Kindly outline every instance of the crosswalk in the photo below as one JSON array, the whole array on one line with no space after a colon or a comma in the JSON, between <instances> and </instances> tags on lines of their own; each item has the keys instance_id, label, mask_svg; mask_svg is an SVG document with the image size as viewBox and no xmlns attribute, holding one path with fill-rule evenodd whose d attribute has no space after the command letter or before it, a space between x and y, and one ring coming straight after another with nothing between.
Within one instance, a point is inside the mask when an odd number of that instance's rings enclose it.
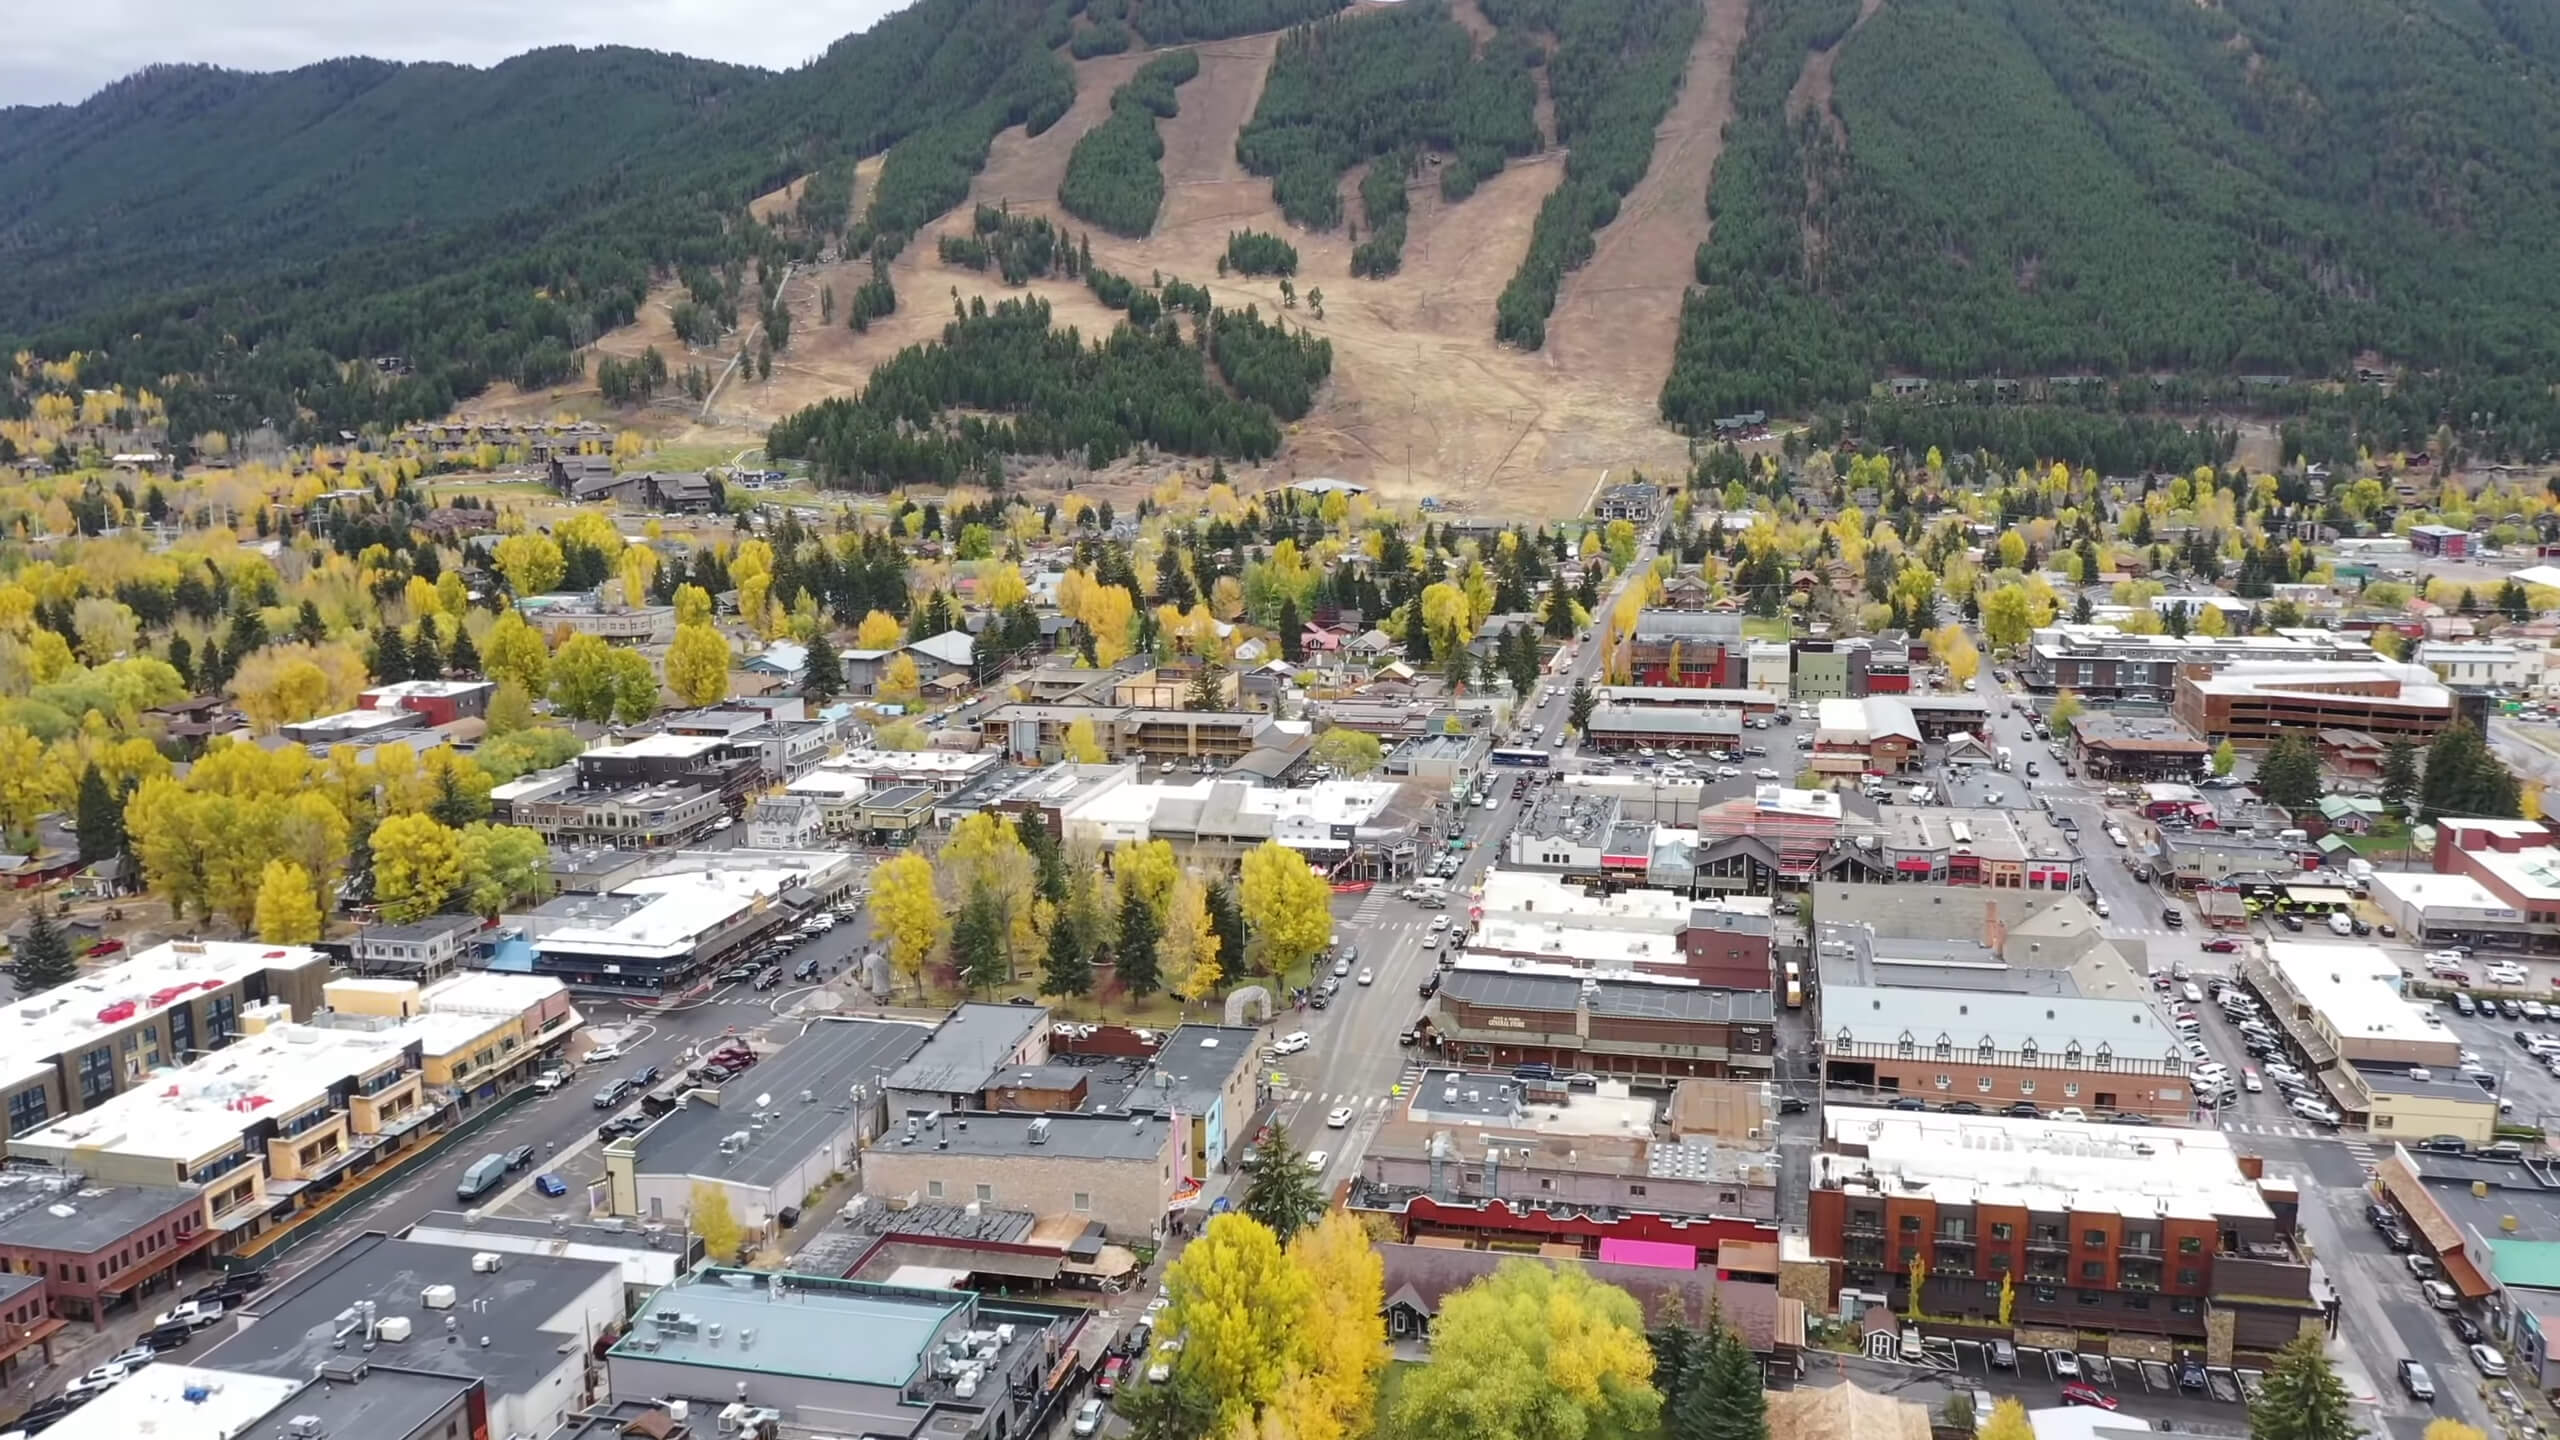
<instances>
[{"instance_id":1,"label":"crosswalk","mask_svg":"<svg viewBox=\"0 0 2560 1440\"><path fill-rule=\"evenodd\" d=\"M1279 1098L1286 1103L1307 1103L1327 1111L1346 1106L1354 1111L1356 1119L1394 1107L1398 1102L1384 1095L1343 1092L1320 1092L1290 1089L1277 1092Z\"/></svg>"}]
</instances>

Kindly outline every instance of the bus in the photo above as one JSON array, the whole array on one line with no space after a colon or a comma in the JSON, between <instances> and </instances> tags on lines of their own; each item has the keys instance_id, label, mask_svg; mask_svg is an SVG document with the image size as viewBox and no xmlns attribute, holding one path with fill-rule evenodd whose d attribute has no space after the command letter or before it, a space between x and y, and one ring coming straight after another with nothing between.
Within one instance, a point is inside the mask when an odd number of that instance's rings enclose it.
<instances>
[{"instance_id":1,"label":"bus","mask_svg":"<svg viewBox=\"0 0 2560 1440\"><path fill-rule=\"evenodd\" d=\"M1497 767L1546 769L1550 764L1550 756L1546 750L1534 747L1498 748L1491 752L1491 764Z\"/></svg>"}]
</instances>

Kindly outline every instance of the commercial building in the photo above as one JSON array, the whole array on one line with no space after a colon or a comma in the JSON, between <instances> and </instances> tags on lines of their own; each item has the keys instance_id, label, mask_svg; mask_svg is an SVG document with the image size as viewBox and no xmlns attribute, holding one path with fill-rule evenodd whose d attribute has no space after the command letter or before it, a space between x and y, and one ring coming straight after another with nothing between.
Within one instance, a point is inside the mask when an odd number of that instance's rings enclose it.
<instances>
[{"instance_id":1,"label":"commercial building","mask_svg":"<svg viewBox=\"0 0 2560 1440\"><path fill-rule=\"evenodd\" d=\"M2070 761L2088 778L2098 780L2137 780L2190 779L2204 774L2213 749L2173 720L2145 717L2139 718L2104 712L2084 711L2067 722Z\"/></svg>"},{"instance_id":2,"label":"commercial building","mask_svg":"<svg viewBox=\"0 0 2560 1440\"><path fill-rule=\"evenodd\" d=\"M490 1435L547 1435L588 1403L588 1359L605 1336L619 1328L624 1315L622 1269L613 1263L418 1243L371 1231L314 1260L289 1279L237 1306L240 1328L192 1360L201 1369L300 1384L353 1355L377 1366L483 1382Z\"/></svg>"},{"instance_id":3,"label":"commercial building","mask_svg":"<svg viewBox=\"0 0 2560 1440\"><path fill-rule=\"evenodd\" d=\"M708 1412L739 1415L739 1429L758 1434L783 1424L796 1433L831 1433L900 1439L995 1440L1031 1434L1077 1372L1075 1350L1083 1312L1032 1306L924 1283L887 1285L822 1276L709 1268L654 1296L605 1356L611 1391L619 1398L687 1398Z\"/></svg>"},{"instance_id":4,"label":"commercial building","mask_svg":"<svg viewBox=\"0 0 2560 1440\"><path fill-rule=\"evenodd\" d=\"M584 788L572 767L562 767L506 782L490 791L493 815L499 822L533 830L552 846L599 845L622 849L654 850L681 845L707 832L728 811L722 790L704 785L681 783L612 789Z\"/></svg>"},{"instance_id":5,"label":"commercial building","mask_svg":"<svg viewBox=\"0 0 2560 1440\"><path fill-rule=\"evenodd\" d=\"M360 931L352 945L352 969L359 975L405 979L425 984L444 978L462 967L483 924L477 916L442 915L403 924L375 924Z\"/></svg>"},{"instance_id":6,"label":"commercial building","mask_svg":"<svg viewBox=\"0 0 2560 1440\"><path fill-rule=\"evenodd\" d=\"M1923 736L1910 704L1897 696L1868 696L1861 698L1829 698L1820 700L1810 762L1811 769L1828 774L1897 773L1913 766L1920 757Z\"/></svg>"},{"instance_id":7,"label":"commercial building","mask_svg":"<svg viewBox=\"0 0 2560 1440\"><path fill-rule=\"evenodd\" d=\"M1177 1197L1194 1188L1183 1172L1189 1129L1163 1114L945 1112L934 1118L907 1116L863 1153L864 1190L889 1202L938 1201L1025 1210L1045 1218L1065 1217L1097 1225L1122 1243L1150 1243L1160 1238Z\"/></svg>"},{"instance_id":8,"label":"commercial building","mask_svg":"<svg viewBox=\"0 0 2560 1440\"><path fill-rule=\"evenodd\" d=\"M1181 1138L1185 1176L1203 1179L1225 1165L1242 1146L1253 1119L1268 1092L1267 1071L1259 1062L1260 1032L1252 1028L1186 1023L1168 1035L1126 1098L1127 1108L1166 1114L1188 1133Z\"/></svg>"},{"instance_id":9,"label":"commercial building","mask_svg":"<svg viewBox=\"0 0 2560 1440\"><path fill-rule=\"evenodd\" d=\"M1584 1262L1581 1267L1595 1282L1627 1291L1646 1317L1674 1314L1694 1317L1719 1316L1763 1364L1789 1366L1804 1345L1805 1311L1802 1301L1779 1294L1771 1283L1722 1275L1710 1261L1691 1269L1663 1263L1646 1250L1628 1250L1628 1258ZM1519 1259L1514 1252L1391 1242L1377 1247L1382 1260L1386 1329L1395 1340L1412 1341L1426 1337L1445 1297L1491 1275L1499 1266Z\"/></svg>"},{"instance_id":10,"label":"commercial building","mask_svg":"<svg viewBox=\"0 0 2560 1440\"><path fill-rule=\"evenodd\" d=\"M1665 707L1738 711L1747 718L1774 716L1784 702L1780 693L1754 688L1707 688L1668 686L1613 685L1594 688L1594 698L1602 706L1616 705L1634 708Z\"/></svg>"},{"instance_id":11,"label":"commercial building","mask_svg":"<svg viewBox=\"0 0 2560 1440\"><path fill-rule=\"evenodd\" d=\"M194 1187L97 1184L79 1171L20 1165L0 1171L0 1272L41 1280L37 1314L75 1321L104 1321L108 1312L177 1286L179 1267L212 1247L216 1236L207 1223L204 1195Z\"/></svg>"},{"instance_id":12,"label":"commercial building","mask_svg":"<svg viewBox=\"0 0 2560 1440\"><path fill-rule=\"evenodd\" d=\"M1583 1073L1663 1086L1685 1077L1767 1077L1773 1065L1775 1022L1769 991L1719 989L1688 981L1512 960L1465 960L1444 975L1431 1009L1445 1059L1469 1067L1505 1068L1544 1063L1560 1074Z\"/></svg>"},{"instance_id":13,"label":"commercial building","mask_svg":"<svg viewBox=\"0 0 2560 1440\"><path fill-rule=\"evenodd\" d=\"M61 1420L47 1431L59 1440L126 1440L135 1436L167 1436L169 1440L235 1440L299 1391L305 1382L285 1377L254 1377L211 1371L201 1366L171 1362L150 1364Z\"/></svg>"},{"instance_id":14,"label":"commercial building","mask_svg":"<svg viewBox=\"0 0 2560 1440\"><path fill-rule=\"evenodd\" d=\"M1799 702L1833 699L1864 699L1870 692L1869 664L1872 647L1863 639L1803 640L1795 643L1792 698Z\"/></svg>"},{"instance_id":15,"label":"commercial building","mask_svg":"<svg viewBox=\"0 0 2560 1440\"><path fill-rule=\"evenodd\" d=\"M1772 783L1758 784L1750 795L1716 803L1699 811L1698 882L1701 888L1769 894L1778 884L1801 885L1812 879L1821 863L1832 854L1842 835L1844 813L1841 795L1829 790L1803 790Z\"/></svg>"},{"instance_id":16,"label":"commercial building","mask_svg":"<svg viewBox=\"0 0 2560 1440\"><path fill-rule=\"evenodd\" d=\"M1663 782L1641 777L1620 778L1564 775L1539 789L1502 844L1505 866L1583 877L1611 876L1623 880L1647 881L1658 838L1667 830L1685 828L1694 817L1703 785L1695 781Z\"/></svg>"},{"instance_id":17,"label":"commercial building","mask_svg":"<svg viewBox=\"0 0 2560 1440\"><path fill-rule=\"evenodd\" d=\"M1767 990L1771 983L1772 905L1766 898L1736 897L1697 901L1682 893L1656 889L1592 890L1554 874L1496 868L1485 873L1476 903L1476 924L1464 947L1469 958L1506 961L1517 959L1594 971L1625 971L1684 979L1721 988Z\"/></svg>"},{"instance_id":18,"label":"commercial building","mask_svg":"<svg viewBox=\"0 0 2560 1440\"><path fill-rule=\"evenodd\" d=\"M2129 634L2110 626L2062 624L2033 631L2025 659L2017 668L2022 685L2042 695L2069 689L2089 702L2170 701L2180 675L2213 671L2240 663L2371 663L2378 659L2367 642L2327 629L2284 629L2268 634L2214 637Z\"/></svg>"},{"instance_id":19,"label":"commercial building","mask_svg":"<svg viewBox=\"0 0 2560 1440\"><path fill-rule=\"evenodd\" d=\"M1080 723L1089 726L1107 758L1165 762L1226 762L1255 750L1274 723L1271 716L1260 712L1144 708L1088 703L1010 704L991 709L979 721L980 743L987 752L1027 763L1054 762L1064 757L1066 733Z\"/></svg>"},{"instance_id":20,"label":"commercial building","mask_svg":"<svg viewBox=\"0 0 2560 1440\"><path fill-rule=\"evenodd\" d=\"M1662 1100L1633 1094L1622 1082L1604 1081L1578 1092L1552 1082L1533 1086L1511 1075L1431 1068L1417 1078L1402 1109L1387 1116L1365 1150L1345 1203L1356 1213L1381 1216L1406 1239L1504 1248L1571 1246L1593 1259L1628 1241L1682 1249L1680 1263L1693 1267L1727 1241L1775 1238L1780 1170L1775 1127L1734 1139L1669 1137L1661 1133Z\"/></svg>"},{"instance_id":21,"label":"commercial building","mask_svg":"<svg viewBox=\"0 0 2560 1440\"><path fill-rule=\"evenodd\" d=\"M511 920L534 949L533 971L583 990L650 996L679 993L704 981L708 969L762 938L849 897L866 870L853 856L835 851L734 850L682 851L659 857L636 874L618 876L611 894L565 894Z\"/></svg>"},{"instance_id":22,"label":"commercial building","mask_svg":"<svg viewBox=\"0 0 2560 1440\"><path fill-rule=\"evenodd\" d=\"M2069 891L2086 870L2076 843L2047 816L2036 810L1897 805L1880 809L1873 829L1863 829L1820 867L1825 879L1872 883L1903 883Z\"/></svg>"},{"instance_id":23,"label":"commercial building","mask_svg":"<svg viewBox=\"0 0 2560 1440\"><path fill-rule=\"evenodd\" d=\"M1627 672L1636 684L1644 686L1740 688L1746 680L1742 617L1737 614L1648 609L1640 611L1625 643Z\"/></svg>"},{"instance_id":24,"label":"commercial building","mask_svg":"<svg viewBox=\"0 0 2560 1440\"><path fill-rule=\"evenodd\" d=\"M1407 779L1437 794L1463 795L1474 787L1488 770L1492 745L1490 732L1449 733L1444 731L1413 736L1394 747L1385 757L1382 768L1386 774Z\"/></svg>"},{"instance_id":25,"label":"commercial building","mask_svg":"<svg viewBox=\"0 0 2560 1440\"><path fill-rule=\"evenodd\" d=\"M802 793L801 785L824 776L841 775L876 790L918 785L938 795L957 793L1002 768L1002 759L995 753L929 750L908 752L855 749L821 761L814 771L795 778L789 788L791 793Z\"/></svg>"},{"instance_id":26,"label":"commercial building","mask_svg":"<svg viewBox=\"0 0 2560 1440\"><path fill-rule=\"evenodd\" d=\"M397 708L376 710L360 708L281 725L277 735L294 743L319 747L331 747L348 744L373 745L393 736L419 733L427 730L427 722L419 715Z\"/></svg>"},{"instance_id":27,"label":"commercial building","mask_svg":"<svg viewBox=\"0 0 2560 1440\"><path fill-rule=\"evenodd\" d=\"M702 1238L671 1227L628 1224L621 1216L585 1220L449 1210L429 1212L399 1236L405 1240L482 1252L550 1256L620 1265L627 1295L636 1300L675 1280L705 1259Z\"/></svg>"},{"instance_id":28,"label":"commercial building","mask_svg":"<svg viewBox=\"0 0 2560 1440\"><path fill-rule=\"evenodd\" d=\"M549 594L526 597L518 602L518 608L528 621L546 634L587 634L620 645L639 646L663 645L672 642L677 622L673 606L602 606L591 595Z\"/></svg>"},{"instance_id":29,"label":"commercial building","mask_svg":"<svg viewBox=\"0 0 2560 1440\"><path fill-rule=\"evenodd\" d=\"M881 1132L887 1078L927 1043L928 1028L909 1022L825 1017L750 1070L716 1087L689 1089L678 1107L641 1132L604 1146L606 1183L612 1212L683 1230L701 1186L722 1191L731 1216L750 1231L759 1231L824 1187L832 1176L853 1171L862 1148Z\"/></svg>"},{"instance_id":30,"label":"commercial building","mask_svg":"<svg viewBox=\"0 0 2560 1440\"><path fill-rule=\"evenodd\" d=\"M2329 728L2364 731L2387 741L2397 738L2423 742L2452 723L2457 710L2454 694L2424 667L2388 662L2347 663L2333 662L2234 664L2204 678L2180 675L2171 707L2178 720L2209 744L2228 740L2239 746L2261 746L2286 733L2313 734Z\"/></svg>"},{"instance_id":31,"label":"commercial building","mask_svg":"<svg viewBox=\"0 0 2560 1440\"><path fill-rule=\"evenodd\" d=\"M376 687L360 693L359 707L368 710L413 712L425 725L442 726L464 719L483 717L496 687L489 681L410 680Z\"/></svg>"},{"instance_id":32,"label":"commercial building","mask_svg":"<svg viewBox=\"0 0 2560 1440\"><path fill-rule=\"evenodd\" d=\"M2272 941L2266 943L2264 963L2252 962L2242 971L2272 1012L2286 1024L2316 1070L2341 1061L2383 1069L2436 1066L2452 1072L2462 1048L2458 1038L2435 1018L2431 1009L2407 997L2398 960L2371 945Z\"/></svg>"},{"instance_id":33,"label":"commercial building","mask_svg":"<svg viewBox=\"0 0 2560 1440\"><path fill-rule=\"evenodd\" d=\"M1067 840L1089 839L1106 847L1164 839L1190 863L1213 867L1230 866L1264 842L1274 839L1306 854L1312 866L1339 880L1396 878L1414 873L1418 830L1433 814L1433 802L1422 786L1389 781L1331 780L1300 788L1274 788L1206 777L1180 783L1149 783L1132 767L1126 767L1116 776L1075 776L1073 796L1054 805L1059 832Z\"/></svg>"},{"instance_id":34,"label":"commercial building","mask_svg":"<svg viewBox=\"0 0 2560 1440\"><path fill-rule=\"evenodd\" d=\"M2214 1365L2268 1354L2322 1323L2322 1308L2311 1298L2309 1262L2294 1246L2300 1198L2291 1182L2267 1177L2256 1157L2239 1156L2221 1131L1983 1117L1834 1105L1825 1112L1823 1149L1813 1157L1808 1233L1813 1255L1832 1264L1839 1285L1879 1297L1877 1303L1963 1324L1976 1336L2000 1325L2004 1307L2021 1339L2087 1349L2086 1335L2105 1334L2108 1353L2166 1360L2169 1346L2197 1349Z\"/></svg>"},{"instance_id":35,"label":"commercial building","mask_svg":"<svg viewBox=\"0 0 2560 1440\"><path fill-rule=\"evenodd\" d=\"M123 963L86 972L62 986L0 1008L0 1093L7 1096L8 1132L13 1140L59 1116L82 1113L148 1082L155 1071L229 1044L241 1035L243 1010L278 1001L298 1015L318 1010L331 965L325 953L306 947L234 942L171 941L145 950Z\"/></svg>"},{"instance_id":36,"label":"commercial building","mask_svg":"<svg viewBox=\"0 0 2560 1440\"><path fill-rule=\"evenodd\" d=\"M1613 703L1596 705L1584 730L1583 747L1590 750L1622 752L1646 747L1680 751L1710 749L1720 750L1738 747L1744 727L1744 711L1735 707Z\"/></svg>"},{"instance_id":37,"label":"commercial building","mask_svg":"<svg viewBox=\"0 0 2560 1440\"><path fill-rule=\"evenodd\" d=\"M2194 1112L2186 1055L2149 1005L2138 999L1938 990L1918 987L1825 984L1821 1002L1821 1062L1824 1085L1884 1100L1917 1097L1936 1109L1966 1103L1994 1113L2024 1102L2048 1110L2076 1108L2097 1116L2130 1115L2183 1121ZM1827 935L1851 927L1824 927Z\"/></svg>"},{"instance_id":38,"label":"commercial building","mask_svg":"<svg viewBox=\"0 0 2560 1440\"><path fill-rule=\"evenodd\" d=\"M1050 1032L1046 1008L964 1002L956 1008L899 1064L889 1069L883 1082L889 1119L893 1122L937 1112L980 1108L987 1091L1012 1073L1046 1064L1049 1054Z\"/></svg>"},{"instance_id":39,"label":"commercial building","mask_svg":"<svg viewBox=\"0 0 2560 1440\"><path fill-rule=\"evenodd\" d=\"M2431 640L2420 643L2411 658L2449 684L2466 686L2507 687L2529 690L2538 688L2543 677L2544 655L2540 649L2524 649L2504 643L2440 641Z\"/></svg>"},{"instance_id":40,"label":"commercial building","mask_svg":"<svg viewBox=\"0 0 2560 1440\"><path fill-rule=\"evenodd\" d=\"M2464 944L2486 949L2529 949L2536 931L2527 914L2473 875L2376 869L2368 881L2370 900L2409 942L2433 946Z\"/></svg>"},{"instance_id":41,"label":"commercial building","mask_svg":"<svg viewBox=\"0 0 2560 1440\"><path fill-rule=\"evenodd\" d=\"M2433 869L2440 875L2465 877L2479 884L2500 907L2515 912L2513 918L2496 915L2492 907L2482 905L2475 915L2448 914L2454 927L2471 926L2466 942L2489 948L2524 948L2540 954L2560 951L2560 834L2540 821L2444 817L2434 822Z\"/></svg>"}]
</instances>

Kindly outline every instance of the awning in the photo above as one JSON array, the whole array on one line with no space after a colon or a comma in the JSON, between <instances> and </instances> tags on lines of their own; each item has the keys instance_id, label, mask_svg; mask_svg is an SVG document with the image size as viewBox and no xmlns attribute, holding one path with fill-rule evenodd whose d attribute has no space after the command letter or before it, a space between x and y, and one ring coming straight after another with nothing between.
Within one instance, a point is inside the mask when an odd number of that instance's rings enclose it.
<instances>
[{"instance_id":1,"label":"awning","mask_svg":"<svg viewBox=\"0 0 2560 1440\"><path fill-rule=\"evenodd\" d=\"M1904 857L1896 862L1896 870L1903 873L1927 874L1935 867L1929 859L1921 857Z\"/></svg>"},{"instance_id":2,"label":"awning","mask_svg":"<svg viewBox=\"0 0 2560 1440\"><path fill-rule=\"evenodd\" d=\"M2477 1300L2485 1298L2492 1293L2493 1286L2480 1272L2465 1250L2458 1249L2440 1256L2446 1278L2465 1300Z\"/></svg>"}]
</instances>

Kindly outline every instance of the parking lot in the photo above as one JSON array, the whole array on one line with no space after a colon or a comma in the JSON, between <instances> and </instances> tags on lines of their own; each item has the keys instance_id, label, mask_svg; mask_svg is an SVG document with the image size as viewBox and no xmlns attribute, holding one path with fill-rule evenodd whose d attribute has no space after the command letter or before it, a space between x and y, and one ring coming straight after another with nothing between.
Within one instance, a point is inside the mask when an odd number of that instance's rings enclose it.
<instances>
[{"instance_id":1,"label":"parking lot","mask_svg":"<svg viewBox=\"0 0 2560 1440\"><path fill-rule=\"evenodd\" d=\"M2177 1416L2184 1428L2206 1429L2246 1424L2245 1404L2257 1398L2264 1375L2259 1370L2209 1366L2189 1357L2174 1363L2030 1346L2005 1347L1972 1339L1924 1338L1918 1361L1902 1359L1899 1339L1886 1332L1871 1336L1869 1359L1898 1363L1906 1372L1938 1375L1951 1393L1980 1389L1999 1397L2016 1396L2031 1408L2073 1403L2102 1402L2104 1408L2125 1407L2145 1417Z\"/></svg>"}]
</instances>

